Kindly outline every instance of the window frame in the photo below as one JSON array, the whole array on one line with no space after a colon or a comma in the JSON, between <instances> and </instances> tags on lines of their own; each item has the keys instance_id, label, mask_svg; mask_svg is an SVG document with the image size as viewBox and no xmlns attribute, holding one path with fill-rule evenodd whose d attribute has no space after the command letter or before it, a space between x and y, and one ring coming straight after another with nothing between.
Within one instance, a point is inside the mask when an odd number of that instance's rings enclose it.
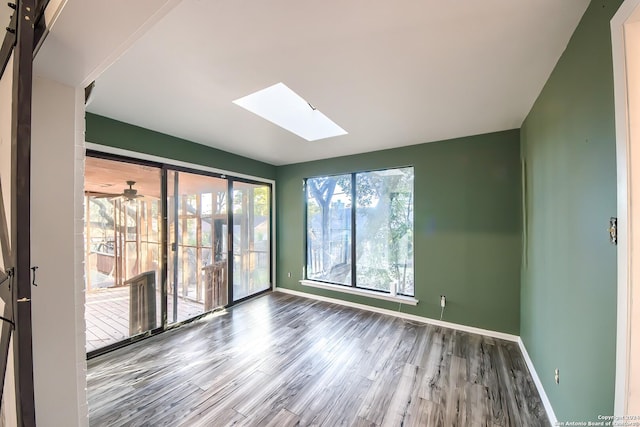
<instances>
[{"instance_id":1,"label":"window frame","mask_svg":"<svg viewBox=\"0 0 640 427\"><path fill-rule=\"evenodd\" d=\"M357 235L357 195L356 191L357 175L411 168L413 172L411 193L412 197L412 235L415 236L415 167L411 165L399 166L320 175L310 176L303 179L303 190L304 210L303 214L304 232L304 253L303 278L300 282L304 285L321 288L337 290L353 294L360 294L388 300L406 300L412 304L417 304L415 297L415 247L412 251L411 262L413 266L412 272L413 290L413 295L400 293L391 285L389 291L379 289L362 287L357 285ZM308 214L309 200L308 181L313 179L334 177L339 176L349 176L351 185L350 232L351 243L350 258L351 275L350 284L339 283L321 279L309 278L308 272L309 258L309 218ZM412 237L412 245L414 248L414 242Z\"/></svg>"}]
</instances>

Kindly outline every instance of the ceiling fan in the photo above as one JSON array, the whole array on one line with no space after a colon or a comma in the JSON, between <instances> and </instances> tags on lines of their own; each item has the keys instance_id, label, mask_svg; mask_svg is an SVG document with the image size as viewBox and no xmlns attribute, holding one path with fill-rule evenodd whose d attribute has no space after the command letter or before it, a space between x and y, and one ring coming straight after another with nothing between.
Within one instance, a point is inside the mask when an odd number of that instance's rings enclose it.
<instances>
[{"instance_id":1,"label":"ceiling fan","mask_svg":"<svg viewBox=\"0 0 640 427\"><path fill-rule=\"evenodd\" d=\"M137 198L143 197L144 196L138 194L138 190L134 189L133 186L134 186L136 182L134 181L128 180L130 181L126 181L126 184L130 187L125 189L124 189L122 194L121 195L124 199L128 201L133 200Z\"/></svg>"},{"instance_id":2,"label":"ceiling fan","mask_svg":"<svg viewBox=\"0 0 640 427\"><path fill-rule=\"evenodd\" d=\"M122 193L118 194L102 192L88 191L85 192L85 195L96 198L109 198L114 200L119 198L125 201L131 201L145 196L138 194L138 190L132 187L136 184L137 181L129 180L125 183L130 187L124 189Z\"/></svg>"}]
</instances>

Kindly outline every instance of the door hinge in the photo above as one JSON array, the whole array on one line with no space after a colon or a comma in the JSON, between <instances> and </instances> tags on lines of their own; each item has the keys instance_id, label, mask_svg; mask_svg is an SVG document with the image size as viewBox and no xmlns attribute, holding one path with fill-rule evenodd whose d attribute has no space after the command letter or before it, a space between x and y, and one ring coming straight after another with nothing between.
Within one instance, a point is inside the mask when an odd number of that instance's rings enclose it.
<instances>
[{"instance_id":1,"label":"door hinge","mask_svg":"<svg viewBox=\"0 0 640 427\"><path fill-rule=\"evenodd\" d=\"M617 218L615 217L610 217L609 223L609 227L608 229L610 241L612 244L617 245L618 238L617 237Z\"/></svg>"}]
</instances>

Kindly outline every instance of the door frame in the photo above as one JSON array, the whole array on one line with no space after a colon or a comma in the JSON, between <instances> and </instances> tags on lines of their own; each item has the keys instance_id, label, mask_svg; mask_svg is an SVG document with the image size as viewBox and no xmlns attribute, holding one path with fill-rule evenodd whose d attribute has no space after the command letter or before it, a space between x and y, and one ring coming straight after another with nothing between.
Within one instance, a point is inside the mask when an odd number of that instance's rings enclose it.
<instances>
[{"instance_id":1,"label":"door frame","mask_svg":"<svg viewBox=\"0 0 640 427\"><path fill-rule=\"evenodd\" d=\"M611 21L612 52L614 85L617 175L617 231L618 237L617 260L617 331L615 393L614 414L620 416L628 414L639 406L637 373L640 368L640 354L637 354L640 337L637 328L631 326L640 320L640 306L634 277L640 277L640 262L633 263L633 248L640 244L640 227L634 228L631 220L640 216L640 209L632 204L632 199L640 200L640 176L637 172L633 175L633 167L640 172L640 154L631 150L632 146L640 146L640 127L636 123L640 118L640 90L640 79L629 80L628 68L640 66L640 0L625 0ZM639 94L635 95L630 89Z\"/></svg>"}]
</instances>

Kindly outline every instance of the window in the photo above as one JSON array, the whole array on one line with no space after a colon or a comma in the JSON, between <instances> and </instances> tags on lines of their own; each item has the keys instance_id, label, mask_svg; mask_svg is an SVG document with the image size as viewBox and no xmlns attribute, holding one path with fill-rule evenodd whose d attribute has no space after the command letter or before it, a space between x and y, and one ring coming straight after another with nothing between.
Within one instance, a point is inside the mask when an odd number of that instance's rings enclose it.
<instances>
[{"instance_id":1,"label":"window","mask_svg":"<svg viewBox=\"0 0 640 427\"><path fill-rule=\"evenodd\" d=\"M413 244L413 184L414 172L412 167L375 171L309 178L305 180L306 208L306 279L343 285L398 295L414 296Z\"/></svg>"}]
</instances>

